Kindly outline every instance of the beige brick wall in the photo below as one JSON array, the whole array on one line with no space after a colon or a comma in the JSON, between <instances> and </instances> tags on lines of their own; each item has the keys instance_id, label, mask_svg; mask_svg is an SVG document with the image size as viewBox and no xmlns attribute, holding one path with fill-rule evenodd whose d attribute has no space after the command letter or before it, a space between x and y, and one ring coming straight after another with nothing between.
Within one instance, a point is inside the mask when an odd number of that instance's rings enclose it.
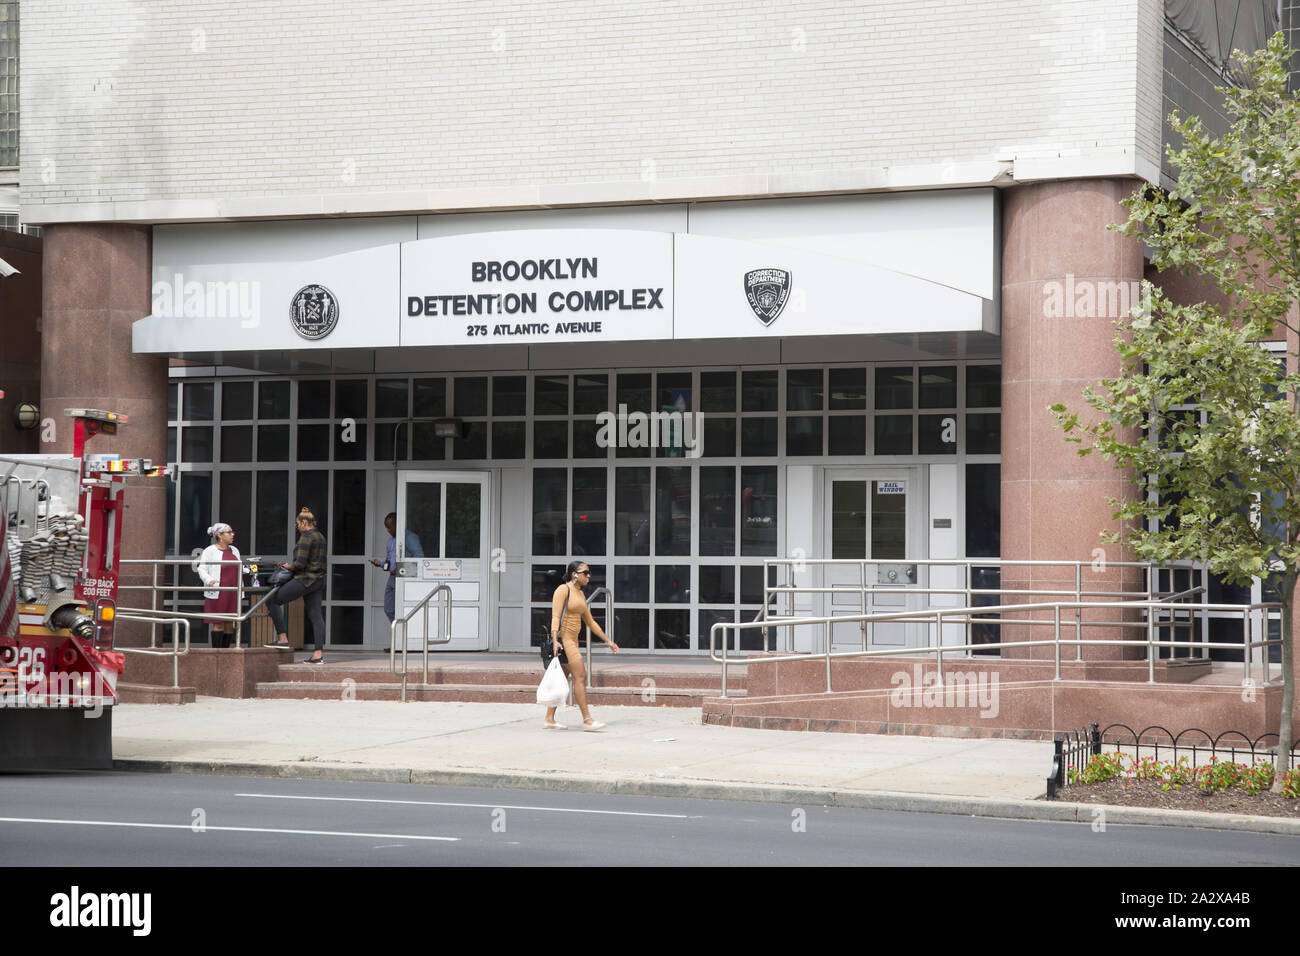
<instances>
[{"instance_id":1,"label":"beige brick wall","mask_svg":"<svg viewBox=\"0 0 1300 956\"><path fill-rule=\"evenodd\" d=\"M32 222L95 219L153 221L519 207L962 185L994 179L1123 174L1159 162L1150 114L1158 99L1159 0L975 0L962 4L932 0L764 0L539 0L535 2L395 0L93 0L45 0L23 5L22 185L25 216Z\"/></svg>"}]
</instances>

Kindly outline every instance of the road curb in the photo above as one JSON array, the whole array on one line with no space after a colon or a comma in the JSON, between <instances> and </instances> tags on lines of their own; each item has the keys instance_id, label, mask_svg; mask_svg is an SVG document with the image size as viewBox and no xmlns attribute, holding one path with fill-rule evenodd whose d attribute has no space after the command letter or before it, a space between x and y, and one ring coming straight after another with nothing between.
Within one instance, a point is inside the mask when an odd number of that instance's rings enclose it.
<instances>
[{"instance_id":1,"label":"road curb","mask_svg":"<svg viewBox=\"0 0 1300 956\"><path fill-rule=\"evenodd\" d=\"M550 791L833 806L849 808L964 815L1027 821L1084 823L1095 826L1116 825L1174 826L1258 832L1300 836L1300 821L1284 818L1037 800L1016 800L872 791L848 791L759 784L638 777L610 777L557 772L465 770L437 770L391 767L369 767L311 761L276 763L118 759L112 763L116 771L200 774L414 784L430 786L490 787Z\"/></svg>"}]
</instances>

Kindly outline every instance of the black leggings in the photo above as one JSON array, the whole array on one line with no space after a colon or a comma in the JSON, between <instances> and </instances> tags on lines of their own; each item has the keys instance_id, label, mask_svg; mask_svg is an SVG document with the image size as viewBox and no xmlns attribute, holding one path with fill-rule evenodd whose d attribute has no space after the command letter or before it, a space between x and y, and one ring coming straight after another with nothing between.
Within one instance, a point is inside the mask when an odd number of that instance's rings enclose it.
<instances>
[{"instance_id":1,"label":"black leggings","mask_svg":"<svg viewBox=\"0 0 1300 956\"><path fill-rule=\"evenodd\" d=\"M311 628L315 649L323 652L324 634L324 626L322 606L324 592L325 578L321 577L315 581L308 583L296 578L284 585L280 586L271 600L267 602L267 610L277 635L287 633L282 607L299 598L303 598L305 616Z\"/></svg>"}]
</instances>

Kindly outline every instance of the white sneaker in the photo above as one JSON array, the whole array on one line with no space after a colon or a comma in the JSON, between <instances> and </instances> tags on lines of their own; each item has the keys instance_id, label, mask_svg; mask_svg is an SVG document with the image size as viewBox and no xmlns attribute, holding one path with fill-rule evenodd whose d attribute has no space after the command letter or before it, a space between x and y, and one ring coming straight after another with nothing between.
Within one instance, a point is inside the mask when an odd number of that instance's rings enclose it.
<instances>
[{"instance_id":1,"label":"white sneaker","mask_svg":"<svg viewBox=\"0 0 1300 956\"><path fill-rule=\"evenodd\" d=\"M583 729L586 732L592 732L599 731L605 728L606 724L599 721L593 720L589 722L584 722Z\"/></svg>"}]
</instances>

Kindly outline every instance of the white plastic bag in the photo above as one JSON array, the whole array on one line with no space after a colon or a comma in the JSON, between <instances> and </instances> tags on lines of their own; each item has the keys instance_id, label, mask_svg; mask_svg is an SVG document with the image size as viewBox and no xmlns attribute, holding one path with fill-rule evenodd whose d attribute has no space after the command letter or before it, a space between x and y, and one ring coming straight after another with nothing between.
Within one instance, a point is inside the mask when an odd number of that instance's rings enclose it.
<instances>
[{"instance_id":1,"label":"white plastic bag","mask_svg":"<svg viewBox=\"0 0 1300 956\"><path fill-rule=\"evenodd\" d=\"M548 707L558 707L566 700L569 690L568 680L557 657L552 659L538 688L536 698L538 704L542 704Z\"/></svg>"}]
</instances>

